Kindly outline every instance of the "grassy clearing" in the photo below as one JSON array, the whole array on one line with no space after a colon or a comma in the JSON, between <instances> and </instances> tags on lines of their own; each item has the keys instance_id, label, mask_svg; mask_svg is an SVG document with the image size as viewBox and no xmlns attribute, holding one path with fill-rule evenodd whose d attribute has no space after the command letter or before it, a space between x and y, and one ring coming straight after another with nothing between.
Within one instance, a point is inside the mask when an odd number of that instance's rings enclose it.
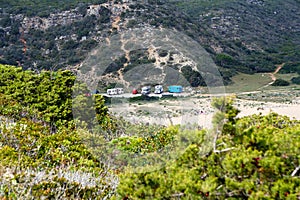
<instances>
[{"instance_id":1,"label":"grassy clearing","mask_svg":"<svg viewBox=\"0 0 300 200\"><path fill-rule=\"evenodd\" d=\"M244 99L253 101L264 102L287 103L290 103L297 98L299 98L300 96L300 91L296 89L291 87L292 86L286 87L273 87L273 86L268 89L269 90L264 90L256 93L240 94L239 93L237 97L240 99Z\"/></svg>"},{"instance_id":2,"label":"grassy clearing","mask_svg":"<svg viewBox=\"0 0 300 200\"><path fill-rule=\"evenodd\" d=\"M285 86L281 87L277 86L265 86L269 83L273 81L272 80L269 74L264 73L252 74L252 75L240 73L232 78L233 84L226 86L226 93L238 93L243 92L260 91L275 90L273 91L286 90L290 91L292 90L296 90L300 89L299 85L292 84L289 86ZM299 76L295 73L287 74L280 74L278 73L275 75L277 79L282 79L290 82L290 80L294 77Z\"/></svg>"},{"instance_id":3,"label":"grassy clearing","mask_svg":"<svg viewBox=\"0 0 300 200\"><path fill-rule=\"evenodd\" d=\"M291 80L293 77L297 77L300 76L296 73L293 73L283 74L278 73L275 75L277 79L281 79L291 82Z\"/></svg>"},{"instance_id":4,"label":"grassy clearing","mask_svg":"<svg viewBox=\"0 0 300 200\"><path fill-rule=\"evenodd\" d=\"M300 76L296 73L282 74L278 73L275 75L277 79L282 79L290 82L290 85L288 86L269 86L266 88L264 89L273 90L278 90L276 91L283 90L291 91L294 90L298 90L300 89L300 85L292 84L291 80L293 77L297 77Z\"/></svg>"},{"instance_id":5,"label":"grassy clearing","mask_svg":"<svg viewBox=\"0 0 300 200\"><path fill-rule=\"evenodd\" d=\"M271 77L267 74L262 73L252 74L252 75L240 73L232 78L233 84L226 86L226 92L228 93L235 92L233 93L242 92L246 92L258 90L262 87L273 81L272 80Z\"/></svg>"},{"instance_id":6,"label":"grassy clearing","mask_svg":"<svg viewBox=\"0 0 300 200\"><path fill-rule=\"evenodd\" d=\"M295 84L292 84L288 86L270 86L265 89L267 90L276 91L280 92L278 91L284 91L291 92L295 90L295 91L299 91L300 90L300 86Z\"/></svg>"}]
</instances>

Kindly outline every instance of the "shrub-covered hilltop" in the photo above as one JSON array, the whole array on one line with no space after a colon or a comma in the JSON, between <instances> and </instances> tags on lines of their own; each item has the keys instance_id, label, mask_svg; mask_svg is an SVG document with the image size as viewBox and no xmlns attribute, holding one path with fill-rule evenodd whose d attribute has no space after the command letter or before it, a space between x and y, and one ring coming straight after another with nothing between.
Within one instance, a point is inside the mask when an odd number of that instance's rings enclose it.
<instances>
[{"instance_id":1,"label":"shrub-covered hilltop","mask_svg":"<svg viewBox=\"0 0 300 200\"><path fill-rule=\"evenodd\" d=\"M163 28L171 32L175 30L190 37L207 51L218 67L225 83L229 84L233 76L240 72L249 74L261 72L273 72L277 65L284 63L290 65L283 70L287 72L299 71L300 41L300 12L300 4L299 0L276 1L272 0L216 0L212 1L204 0L86 0L42 0L38 1L22 0L1 0L0 13L0 64L21 65L24 69L49 70L70 68L76 69L78 65L82 64L97 47L102 47L103 43L113 44L116 37L125 38L122 34L138 29L155 30ZM157 65L177 70L184 66L186 70L181 70L185 78L189 79L192 86L204 86L201 76L187 62L180 62L186 58L170 56L163 52L154 59L145 49L136 48L118 55L118 59L114 59L107 73L113 76L119 72L126 73L142 63L149 64L153 62ZM130 41L134 41L134 38L120 45L125 49L130 48ZM157 52L166 50L164 45L158 48L156 44ZM184 50L178 49L184 55L188 56ZM299 83L295 78L294 82Z\"/></svg>"},{"instance_id":2,"label":"shrub-covered hilltop","mask_svg":"<svg viewBox=\"0 0 300 200\"><path fill-rule=\"evenodd\" d=\"M88 95L88 91L84 85L75 84L76 77L69 71L60 71L56 72L42 71L38 74L15 67L0 64L0 199L7 199L300 199L300 122L271 112L268 116L254 115L241 118L237 118L238 110L232 106L233 99L215 99L212 103L217 111L214 117L214 128L210 130L182 130L179 126L169 127L148 126L140 124L134 125L110 115L103 99L100 95ZM100 144L104 142L115 151L121 152L117 156L122 156L121 151L130 154L145 154L157 151L175 142L190 138L191 143L176 159L166 162L164 166L156 170L150 170L153 166L146 166L147 171L135 173L129 168L109 168L101 156L101 148L92 148L85 141L91 138L97 138ZM74 119L72 112L72 98L79 99L81 104L86 106L87 113L95 107L96 122L99 126L99 132L93 132L89 123L79 127L74 126L82 119ZM80 87L82 92L75 97L73 91Z\"/></svg>"}]
</instances>

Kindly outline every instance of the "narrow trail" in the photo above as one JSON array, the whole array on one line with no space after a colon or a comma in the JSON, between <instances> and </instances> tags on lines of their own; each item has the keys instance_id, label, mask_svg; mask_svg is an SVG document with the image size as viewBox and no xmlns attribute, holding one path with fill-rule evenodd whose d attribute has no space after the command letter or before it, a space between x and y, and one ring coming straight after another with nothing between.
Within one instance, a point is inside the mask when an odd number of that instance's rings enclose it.
<instances>
[{"instance_id":1,"label":"narrow trail","mask_svg":"<svg viewBox=\"0 0 300 200\"><path fill-rule=\"evenodd\" d=\"M105 39L109 47L111 44L111 42L109 37L105 38Z\"/></svg>"},{"instance_id":2,"label":"narrow trail","mask_svg":"<svg viewBox=\"0 0 300 200\"><path fill-rule=\"evenodd\" d=\"M272 83L276 81L276 76L275 76L280 70L284 65L285 63L278 65L277 66L276 70L272 73L270 73L271 78L273 82Z\"/></svg>"},{"instance_id":3,"label":"narrow trail","mask_svg":"<svg viewBox=\"0 0 300 200\"><path fill-rule=\"evenodd\" d=\"M127 42L128 41L124 39L124 35L122 34L121 33L121 37L120 39L121 45L120 49L124 52L126 60L128 60L124 63L123 67L125 68L129 64L130 60L130 51L125 48L125 46ZM130 84L124 79L122 68L118 70L119 80L127 87L129 87Z\"/></svg>"},{"instance_id":4,"label":"narrow trail","mask_svg":"<svg viewBox=\"0 0 300 200\"><path fill-rule=\"evenodd\" d=\"M120 29L119 23L121 19L120 16L117 16L113 18L112 27L111 32L113 28L117 29L118 32Z\"/></svg>"},{"instance_id":5,"label":"narrow trail","mask_svg":"<svg viewBox=\"0 0 300 200\"><path fill-rule=\"evenodd\" d=\"M277 68L274 72L274 74L277 74L281 68L285 65L285 63L281 63L283 64L277 66Z\"/></svg>"},{"instance_id":6,"label":"narrow trail","mask_svg":"<svg viewBox=\"0 0 300 200\"><path fill-rule=\"evenodd\" d=\"M121 69L117 71L119 77L118 81L119 81L124 84L125 87L128 88L129 88L129 86L130 84L125 80Z\"/></svg>"},{"instance_id":7,"label":"narrow trail","mask_svg":"<svg viewBox=\"0 0 300 200\"><path fill-rule=\"evenodd\" d=\"M122 69L121 69L117 71L117 75L112 76L108 75L100 76L98 74L98 69L95 64L87 73L81 73L81 70L77 71L78 74L80 74L81 78L84 82L88 84L89 87L93 88L97 85L100 80L112 80L117 83L122 84L126 87L129 87L129 82L128 82L124 79L124 75ZM112 13L110 17L110 21L111 25L110 28L111 33L117 32L121 32L121 28L125 25L119 22L122 22L121 14L127 10L131 10L131 9L127 3L117 3L113 0L108 0L106 3L100 4L100 7L103 6L111 11ZM126 49L125 46L128 41L124 39L122 35L121 36L121 47L117 47L119 48L123 51L124 51L127 62L123 66L127 65L130 61L129 50ZM107 46L110 46L115 44L110 34L110 36L106 37L105 40ZM97 50L96 50L90 55L97 55Z\"/></svg>"},{"instance_id":8,"label":"narrow trail","mask_svg":"<svg viewBox=\"0 0 300 200\"><path fill-rule=\"evenodd\" d=\"M27 43L25 39L24 38L24 31L22 28L20 40L22 42L23 46L23 54L25 55L27 50L27 46L26 43Z\"/></svg>"},{"instance_id":9,"label":"narrow trail","mask_svg":"<svg viewBox=\"0 0 300 200\"><path fill-rule=\"evenodd\" d=\"M27 48L27 44L26 46L27 43L24 37L24 31L21 27L20 33L21 32L20 40L23 45L23 46L22 50L24 58L26 56ZM16 61L18 64L18 66L21 66L21 62L20 61Z\"/></svg>"},{"instance_id":10,"label":"narrow trail","mask_svg":"<svg viewBox=\"0 0 300 200\"><path fill-rule=\"evenodd\" d=\"M273 84L277 79L275 75L276 75L285 64L286 63L282 63L282 64L276 66L276 70L272 73L268 73L268 74L270 77L272 81L264 86L258 89L261 89L269 86Z\"/></svg>"},{"instance_id":11,"label":"narrow trail","mask_svg":"<svg viewBox=\"0 0 300 200\"><path fill-rule=\"evenodd\" d=\"M124 39L124 35L122 34L121 33L121 37L120 39L121 43L121 47L120 47L123 52L124 52L125 56L125 57L127 61L128 62L124 63L124 67L125 67L129 64L130 60L130 51L125 48L125 46L127 42L128 41Z\"/></svg>"},{"instance_id":12,"label":"narrow trail","mask_svg":"<svg viewBox=\"0 0 300 200\"><path fill-rule=\"evenodd\" d=\"M119 23L121 20L121 16L120 18L121 12L116 12L111 18L112 20L111 29L110 29L112 33L114 28L115 29L119 32L120 31L120 27ZM130 61L129 50L126 49L125 46L127 42L127 41L123 39L123 34L121 34L121 40L120 38L121 43L121 47L120 47L123 52L124 50L125 58L128 60L126 61L128 62L124 63L124 67L126 67ZM125 80L123 75L122 68L117 71L119 78L118 77L118 82L121 82L125 87L129 87L130 84ZM106 41L110 46L111 42L109 38L106 38ZM126 3L125 6L127 6Z\"/></svg>"}]
</instances>

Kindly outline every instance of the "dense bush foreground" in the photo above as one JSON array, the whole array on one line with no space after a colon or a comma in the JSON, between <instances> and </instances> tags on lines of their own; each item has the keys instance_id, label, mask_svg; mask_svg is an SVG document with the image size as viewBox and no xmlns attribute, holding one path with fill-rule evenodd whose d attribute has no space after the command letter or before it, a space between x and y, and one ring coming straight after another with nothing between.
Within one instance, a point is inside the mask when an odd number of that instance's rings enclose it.
<instances>
[{"instance_id":1,"label":"dense bush foreground","mask_svg":"<svg viewBox=\"0 0 300 200\"><path fill-rule=\"evenodd\" d=\"M0 82L0 178L0 197L6 199L99 199L108 198L113 192L118 182L118 178L108 170L105 170L103 166L95 156L90 153L80 139L78 132L76 132L72 114L72 88L75 78L70 71L50 72L43 72L37 74L14 67L1 65L0 68L1 77ZM103 102L101 98L99 102Z\"/></svg>"},{"instance_id":2,"label":"dense bush foreground","mask_svg":"<svg viewBox=\"0 0 300 200\"><path fill-rule=\"evenodd\" d=\"M218 149L205 155L199 154L199 150L204 145L199 138L199 142L189 146L184 154L174 162L168 164L161 170L151 173L144 173L136 174L128 172L121 175L121 181L118 189L119 197L127 197L131 199L224 199L300 199L300 193L299 164L300 159L299 152L300 142L299 140L300 128L299 122L291 121L287 118L273 113L267 116L252 116L237 120L234 131L230 134L222 133L217 141Z\"/></svg>"},{"instance_id":3,"label":"dense bush foreground","mask_svg":"<svg viewBox=\"0 0 300 200\"><path fill-rule=\"evenodd\" d=\"M254 115L238 119L236 116L238 112L232 105L232 99L215 99L212 104L218 111L214 118L214 129L210 131L217 133L208 141L206 137L209 131L201 130L193 131L194 137L193 142L176 160L167 162L164 167L153 172L135 173L128 169L112 170L108 169L81 139L89 134L89 129L76 130L72 116L72 88L75 78L69 71L34 73L17 68L0 65L0 198L7 199L106 199L110 198L117 199L300 199L300 122L272 113L266 116ZM141 125L137 126L126 124L121 131L114 119L108 115L103 99L95 96L97 119L104 131L109 129L109 133L121 132L127 134L129 130L138 134L128 134L124 137L105 138L114 148L135 153L141 153L153 152L175 140L180 134L178 127L158 128L151 128L152 136L143 138L141 132L150 130Z\"/></svg>"}]
</instances>

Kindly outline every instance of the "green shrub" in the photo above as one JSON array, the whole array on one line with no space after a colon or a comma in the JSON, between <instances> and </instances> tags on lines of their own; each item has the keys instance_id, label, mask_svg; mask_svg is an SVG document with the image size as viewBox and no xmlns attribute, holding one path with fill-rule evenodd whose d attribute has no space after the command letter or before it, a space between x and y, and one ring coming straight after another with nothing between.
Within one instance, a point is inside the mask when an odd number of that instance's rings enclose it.
<instances>
[{"instance_id":1,"label":"green shrub","mask_svg":"<svg viewBox=\"0 0 300 200\"><path fill-rule=\"evenodd\" d=\"M291 80L291 81L293 84L297 84L300 85L300 76L296 77L293 77Z\"/></svg>"},{"instance_id":2,"label":"green shrub","mask_svg":"<svg viewBox=\"0 0 300 200\"><path fill-rule=\"evenodd\" d=\"M276 79L274 82L273 84L272 82L272 86L287 86L291 84L287 81L282 79Z\"/></svg>"}]
</instances>

